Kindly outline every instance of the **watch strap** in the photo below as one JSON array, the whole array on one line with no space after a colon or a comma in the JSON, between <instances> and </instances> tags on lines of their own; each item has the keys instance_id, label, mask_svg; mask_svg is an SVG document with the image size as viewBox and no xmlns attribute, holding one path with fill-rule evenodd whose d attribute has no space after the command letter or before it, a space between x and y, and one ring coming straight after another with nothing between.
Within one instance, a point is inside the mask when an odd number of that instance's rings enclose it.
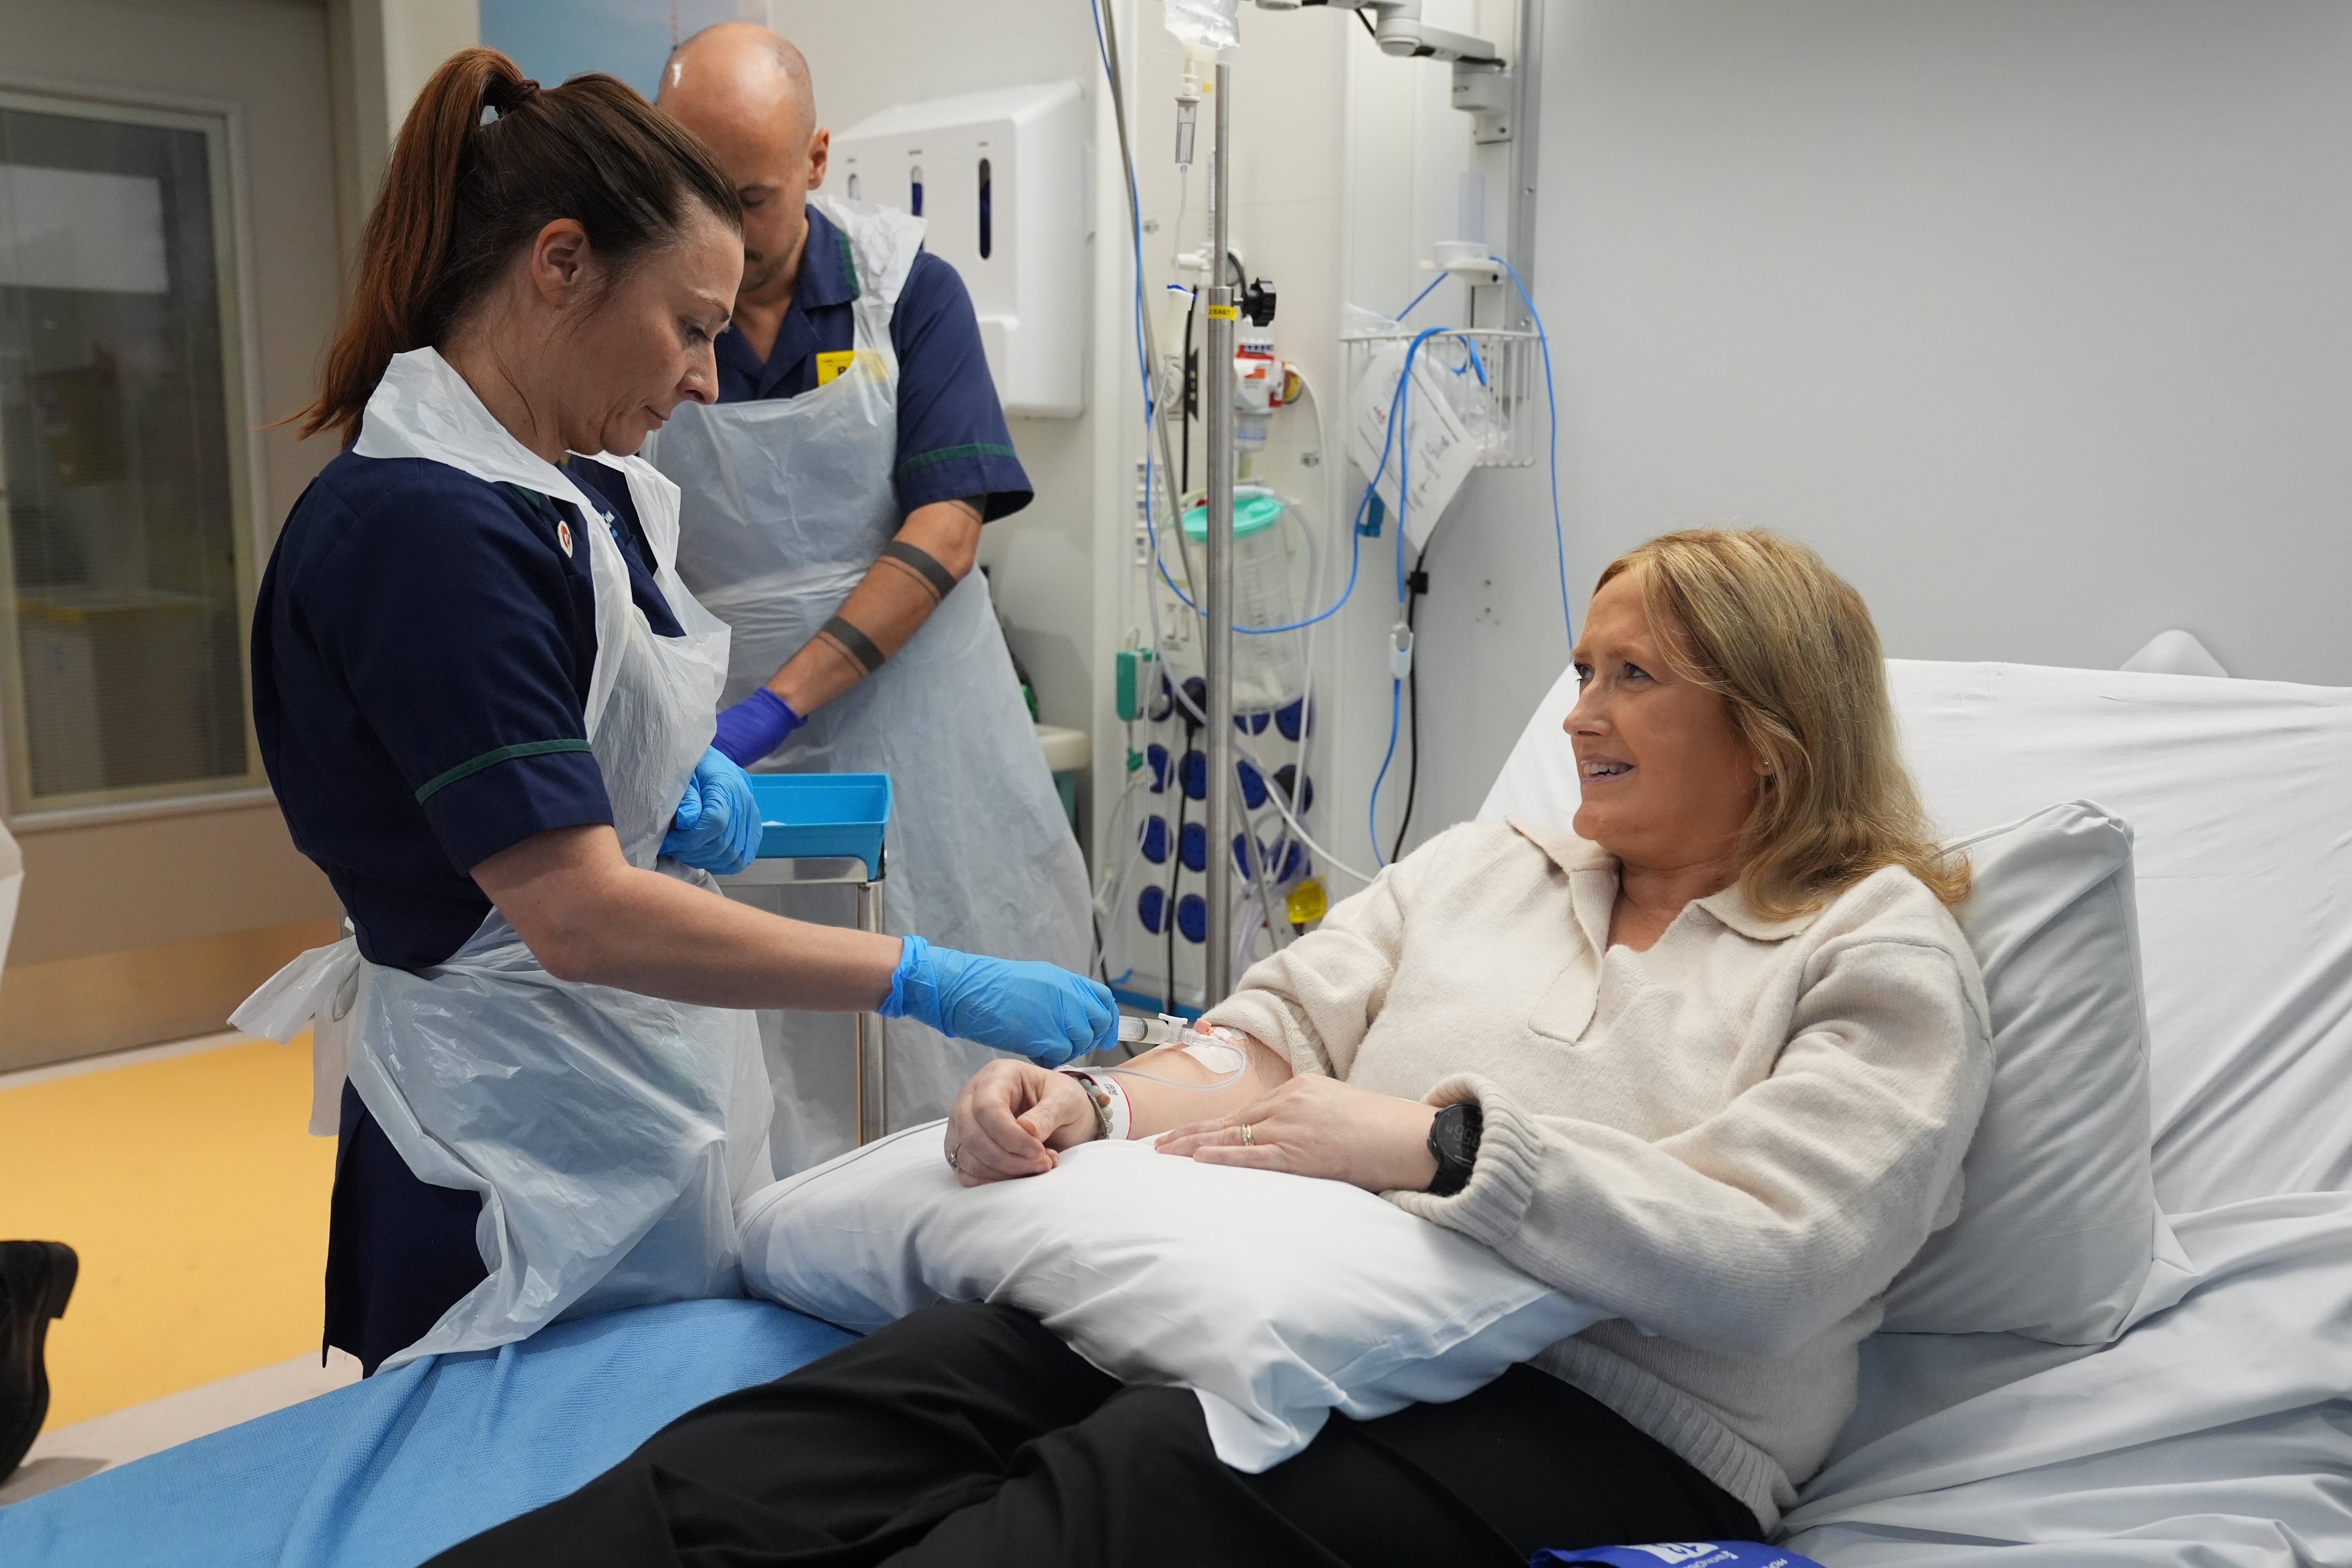
<instances>
[{"instance_id":1,"label":"watch strap","mask_svg":"<svg viewBox=\"0 0 2352 1568\"><path fill-rule=\"evenodd\" d=\"M1473 1173L1483 1129L1483 1110L1476 1101L1462 1101L1441 1108L1432 1123L1426 1145L1437 1163L1437 1172L1427 1191L1433 1195L1452 1197L1467 1186Z\"/></svg>"}]
</instances>

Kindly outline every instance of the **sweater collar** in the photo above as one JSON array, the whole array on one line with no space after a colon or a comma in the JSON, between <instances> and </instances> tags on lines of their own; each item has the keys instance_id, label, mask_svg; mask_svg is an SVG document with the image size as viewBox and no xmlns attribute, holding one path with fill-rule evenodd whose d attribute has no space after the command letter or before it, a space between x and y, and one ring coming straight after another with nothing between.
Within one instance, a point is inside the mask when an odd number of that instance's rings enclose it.
<instances>
[{"instance_id":1,"label":"sweater collar","mask_svg":"<svg viewBox=\"0 0 2352 1568\"><path fill-rule=\"evenodd\" d=\"M1507 818L1510 826L1537 846L1571 879L1571 900L1580 925L1583 927L1596 952L1606 952L1609 920L1617 890L1618 860L1598 846L1566 829L1528 822L1514 816ZM1694 903L1722 926L1752 940L1779 942L1804 932L1819 917L1820 910L1803 911L1780 921L1769 920L1758 913L1737 883Z\"/></svg>"},{"instance_id":2,"label":"sweater collar","mask_svg":"<svg viewBox=\"0 0 2352 1568\"><path fill-rule=\"evenodd\" d=\"M1784 920L1769 921L1755 910L1738 884L1696 901L1696 905L1733 931L1754 940L1777 942L1798 935L1809 929L1820 916L1820 909L1801 911Z\"/></svg>"}]
</instances>

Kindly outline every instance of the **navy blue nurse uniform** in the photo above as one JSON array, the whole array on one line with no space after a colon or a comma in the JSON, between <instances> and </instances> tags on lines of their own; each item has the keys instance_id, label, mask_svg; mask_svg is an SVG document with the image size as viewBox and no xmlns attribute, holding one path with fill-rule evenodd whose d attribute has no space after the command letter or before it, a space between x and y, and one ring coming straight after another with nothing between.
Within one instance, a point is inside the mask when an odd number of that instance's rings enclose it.
<instances>
[{"instance_id":1,"label":"navy blue nurse uniform","mask_svg":"<svg viewBox=\"0 0 2352 1568\"><path fill-rule=\"evenodd\" d=\"M593 586L576 507L422 458L373 459L345 452L326 467L293 507L259 588L251 645L255 716L262 757L297 847L326 872L370 962L420 972L449 959L492 909L469 868L519 842L555 828L612 823L611 807L586 736L584 705L596 653ZM474 1242L478 1194L430 1185L413 1175L348 1084L343 1092L327 1264L325 1342L357 1356L367 1372L415 1340L488 1273ZM634 599L657 636L681 632L647 566L652 556L619 473L576 459L566 471L604 512L592 525L609 529L628 565Z\"/></svg>"},{"instance_id":2,"label":"navy blue nurse uniform","mask_svg":"<svg viewBox=\"0 0 2352 1568\"><path fill-rule=\"evenodd\" d=\"M893 479L902 517L925 504L957 499L978 500L985 521L1022 510L1033 500L1034 489L1013 450L987 364L969 293L951 265L925 250L916 257L895 306L891 325L892 346L899 363L897 460ZM819 385L818 355L852 350L858 285L847 237L814 206L794 294L764 363L732 326L716 340L719 403L795 397Z\"/></svg>"}]
</instances>

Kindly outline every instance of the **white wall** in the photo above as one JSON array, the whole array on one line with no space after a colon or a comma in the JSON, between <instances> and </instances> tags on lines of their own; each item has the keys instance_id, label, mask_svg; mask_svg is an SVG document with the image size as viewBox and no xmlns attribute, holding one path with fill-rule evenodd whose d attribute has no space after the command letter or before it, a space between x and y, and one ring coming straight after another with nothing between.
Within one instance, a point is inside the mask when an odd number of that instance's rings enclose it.
<instances>
[{"instance_id":1,"label":"white wall","mask_svg":"<svg viewBox=\"0 0 2352 1568\"><path fill-rule=\"evenodd\" d=\"M1579 598L1610 554L1659 530L1698 522L1760 523L1811 541L1864 592L1893 655L2114 667L2160 628L2189 627L2238 676L2352 685L2352 10L2310 0L2231 5L2186 0L1561 0L1547 23L1536 290L1555 339L1570 583ZM1424 666L1449 689L1429 736L1450 767L1431 826L1471 813L1561 654L1548 507L1538 475L1486 476L1433 549Z\"/></svg>"},{"instance_id":2,"label":"white wall","mask_svg":"<svg viewBox=\"0 0 2352 1568\"><path fill-rule=\"evenodd\" d=\"M354 256L383 168L415 95L449 55L480 42L479 0L329 0L330 84L334 100L339 222L346 260Z\"/></svg>"},{"instance_id":3,"label":"white wall","mask_svg":"<svg viewBox=\"0 0 2352 1568\"><path fill-rule=\"evenodd\" d=\"M1347 293L1350 302L1388 313L1403 309L1432 279L1423 266L1438 241L1477 237L1458 235L1462 178L1473 170L1485 179L1486 240L1507 253L1508 148L1473 146L1470 117L1451 108L1451 68L1433 62L1384 57L1358 30L1346 37L1350 68L1341 175L1352 195L1347 248ZM1507 595L1532 568L1504 554L1489 564L1459 530L1464 520L1482 517L1517 477L1505 470L1475 470L1422 560L1433 584L1415 620L1423 759L1406 849L1475 810L1503 754L1486 762L1475 747L1487 720L1527 711L1490 664L1498 629L1494 589L1466 574L1496 577ZM1323 679L1333 698L1325 843L1360 870L1376 867L1370 804L1391 730L1391 632L1400 616L1393 521L1380 538L1362 543L1362 577ZM1516 60L1516 5L1505 0L1424 8L1431 22L1490 39ZM1397 719L1400 743L1378 799L1379 854L1392 847L1408 796L1412 729L1409 715ZM1464 285L1447 281L1411 315L1410 325L1473 324L1472 302ZM1342 463L1340 505L1351 517L1365 477ZM1502 300L1481 289L1475 324L1496 325ZM1353 877L1330 879L1334 897L1356 889Z\"/></svg>"}]
</instances>

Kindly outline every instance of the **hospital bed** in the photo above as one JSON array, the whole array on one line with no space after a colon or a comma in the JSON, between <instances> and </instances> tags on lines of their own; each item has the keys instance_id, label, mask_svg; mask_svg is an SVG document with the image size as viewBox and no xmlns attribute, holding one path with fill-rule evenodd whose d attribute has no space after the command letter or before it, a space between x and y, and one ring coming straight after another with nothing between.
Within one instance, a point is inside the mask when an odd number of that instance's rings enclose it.
<instances>
[{"instance_id":1,"label":"hospital bed","mask_svg":"<svg viewBox=\"0 0 2352 1568\"><path fill-rule=\"evenodd\" d=\"M1890 667L1909 754L1938 823L1955 834L2012 820L2060 801L2089 797L2133 824L2151 1065L2157 1194L2199 1279L2185 1299L2105 1346L2059 1346L2003 1335L1881 1335L1866 1344L1862 1407L1783 1532L1792 1545L1834 1568L2271 1568L2352 1562L2352 690L2188 677L1898 661ZM728 1389L772 1378L843 1342L841 1331L762 1302L712 1301L657 1307L555 1326L520 1347L423 1362L0 1511L0 1561L14 1568L69 1564L404 1565L584 1482L675 1414ZM1546 700L1505 769L1489 808L1538 816L1571 810L1575 784L1557 728L1570 699L1565 685Z\"/></svg>"}]
</instances>

